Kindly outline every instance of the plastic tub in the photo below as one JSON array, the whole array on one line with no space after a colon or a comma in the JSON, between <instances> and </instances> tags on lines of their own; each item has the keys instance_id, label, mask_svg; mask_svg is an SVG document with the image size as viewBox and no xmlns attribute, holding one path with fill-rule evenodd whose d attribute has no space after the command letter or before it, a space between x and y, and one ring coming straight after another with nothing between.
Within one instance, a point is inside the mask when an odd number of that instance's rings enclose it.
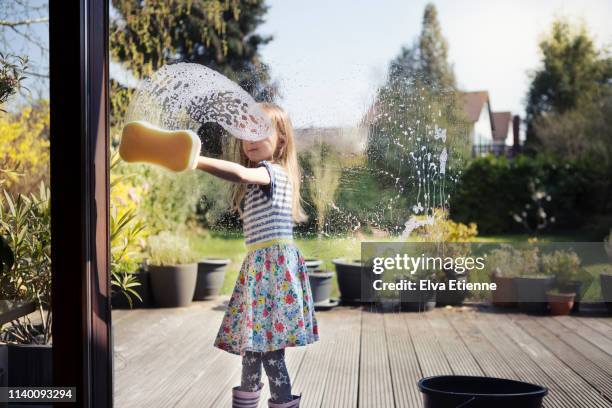
<instances>
[{"instance_id":1,"label":"plastic tub","mask_svg":"<svg viewBox=\"0 0 612 408\"><path fill-rule=\"evenodd\" d=\"M436 376L421 379L418 383L418 387L423 394L424 408L492 408L541 408L544 396L548 394L548 389L539 385L532 384L513 380L487 377L459 376Z\"/></svg>"}]
</instances>

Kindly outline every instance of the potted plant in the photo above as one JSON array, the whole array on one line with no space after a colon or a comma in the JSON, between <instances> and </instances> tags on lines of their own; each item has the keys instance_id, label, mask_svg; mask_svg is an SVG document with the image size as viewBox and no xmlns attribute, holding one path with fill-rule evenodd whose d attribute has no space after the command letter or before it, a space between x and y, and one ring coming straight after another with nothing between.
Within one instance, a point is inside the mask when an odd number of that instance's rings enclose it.
<instances>
[{"instance_id":1,"label":"potted plant","mask_svg":"<svg viewBox=\"0 0 612 408\"><path fill-rule=\"evenodd\" d=\"M10 322L10 326L3 328L0 339L4 344L9 369L7 386L53 386L52 370L51 279L51 265L50 248L51 242L49 196L49 191L42 182L37 193L13 196L6 191L0 197L0 236L4 237L0 246L1 256L0 269L0 298L9 300L33 302L39 315L40 322L33 323L28 315Z\"/></svg>"},{"instance_id":2,"label":"potted plant","mask_svg":"<svg viewBox=\"0 0 612 408\"><path fill-rule=\"evenodd\" d=\"M112 291L111 302L113 309L122 309L133 308L134 306L147 307L151 305L149 274L146 266L142 264L142 251L138 243L144 236L145 228L144 222L138 218L135 209L121 210L116 206L111 206L109 227L110 231L111 275L111 285Z\"/></svg>"},{"instance_id":3,"label":"potted plant","mask_svg":"<svg viewBox=\"0 0 612 408\"><path fill-rule=\"evenodd\" d=\"M338 285L340 293L340 300L344 303L362 302L362 287L363 269L361 260L334 259L332 262L335 266Z\"/></svg>"},{"instance_id":4,"label":"potted plant","mask_svg":"<svg viewBox=\"0 0 612 408\"><path fill-rule=\"evenodd\" d=\"M150 236L147 241L149 257L148 262L148 267L150 274L151 287L155 304L161 307L180 307L187 306L191 303L194 296L197 274L197 263L198 257L191 249L187 238L166 231L162 231L156 235Z\"/></svg>"},{"instance_id":5,"label":"potted plant","mask_svg":"<svg viewBox=\"0 0 612 408\"><path fill-rule=\"evenodd\" d=\"M541 268L543 273L554 277L555 290L548 293L548 297L549 305L553 314L567 314L579 303L575 301L579 297L582 292L582 283L578 278L578 274L580 270L580 257L573 251L558 250L548 254L541 255Z\"/></svg>"},{"instance_id":6,"label":"potted plant","mask_svg":"<svg viewBox=\"0 0 612 408\"><path fill-rule=\"evenodd\" d=\"M338 304L337 300L333 301L330 298L332 287L333 272L323 270L323 261L318 259L306 259L305 262L308 269L308 275L312 293L314 304L316 308L327 308L335 306Z\"/></svg>"},{"instance_id":7,"label":"potted plant","mask_svg":"<svg viewBox=\"0 0 612 408\"><path fill-rule=\"evenodd\" d=\"M542 314L548 312L548 304L547 293L552 287L554 280L554 276L542 274L540 270L539 254L538 247L531 249L527 249L519 251L522 267L519 271L519 276L515 278L516 289L519 309L523 312L528 313Z\"/></svg>"},{"instance_id":8,"label":"potted plant","mask_svg":"<svg viewBox=\"0 0 612 408\"><path fill-rule=\"evenodd\" d=\"M230 262L230 259L209 258L198 260L197 267L197 277L195 290L193 300L208 300L218 296L224 281L227 267Z\"/></svg>"},{"instance_id":9,"label":"potted plant","mask_svg":"<svg viewBox=\"0 0 612 408\"><path fill-rule=\"evenodd\" d=\"M552 315L568 315L572 310L573 305L576 294L572 292L561 292L558 288L547 292L548 300L548 304Z\"/></svg>"},{"instance_id":10,"label":"potted plant","mask_svg":"<svg viewBox=\"0 0 612 408\"><path fill-rule=\"evenodd\" d=\"M436 290L427 288L428 284L425 288L421 288L422 282L435 281L435 275L434 271L420 270L417 273L409 275L405 275L397 277L396 282L406 279L415 283L415 289L411 290L401 290L399 293L399 306L400 310L406 311L423 312L433 310L436 305L436 299L437 295Z\"/></svg>"},{"instance_id":11,"label":"potted plant","mask_svg":"<svg viewBox=\"0 0 612 408\"><path fill-rule=\"evenodd\" d=\"M462 271L456 267L452 268L444 267L436 273L436 281L444 284L444 289L440 288L436 290L436 306L440 307L445 306L458 306L462 305L465 299L469 294L469 290L462 290L450 289L450 280L463 283L468 282L468 275L467 271ZM469 246L465 243L454 242L441 246L443 250L439 255L440 257L463 258L469 256L470 252Z\"/></svg>"},{"instance_id":12,"label":"potted plant","mask_svg":"<svg viewBox=\"0 0 612 408\"><path fill-rule=\"evenodd\" d=\"M515 279L525 267L521 263L523 260L510 245L504 245L498 249L494 249L487 254L487 259L486 264L490 272L490 278L492 282L496 284L496 290L491 291L491 301L494 306L498 307L509 308L517 306L517 293Z\"/></svg>"}]
</instances>

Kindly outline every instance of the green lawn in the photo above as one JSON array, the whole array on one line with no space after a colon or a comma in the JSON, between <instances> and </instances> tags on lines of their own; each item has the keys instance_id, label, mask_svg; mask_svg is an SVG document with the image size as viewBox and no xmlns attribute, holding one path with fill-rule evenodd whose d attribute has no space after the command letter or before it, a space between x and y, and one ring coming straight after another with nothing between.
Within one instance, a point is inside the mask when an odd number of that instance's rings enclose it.
<instances>
[{"instance_id":1,"label":"green lawn","mask_svg":"<svg viewBox=\"0 0 612 408\"><path fill-rule=\"evenodd\" d=\"M195 235L190 236L193 248L204 256L228 258L231 260L222 289L222 294L230 294L232 290L244 257L246 253L243 237L239 234L235 234L212 232L205 236ZM334 271L332 260L338 258L359 259L361 241L355 238L335 238L323 238L297 239L297 244L306 258L317 258L323 260L327 270ZM607 265L592 265L587 268L594 278L585 298L591 300L600 298L599 279L599 274ZM481 236L477 238L478 242L488 243L501 242L524 242L528 239L527 235L499 235L497 236ZM538 238L543 242L555 242L572 241L576 237L566 236L555 236L551 235ZM332 297L337 297L339 293L335 279ZM371 238L372 241L381 241L381 238Z\"/></svg>"}]
</instances>

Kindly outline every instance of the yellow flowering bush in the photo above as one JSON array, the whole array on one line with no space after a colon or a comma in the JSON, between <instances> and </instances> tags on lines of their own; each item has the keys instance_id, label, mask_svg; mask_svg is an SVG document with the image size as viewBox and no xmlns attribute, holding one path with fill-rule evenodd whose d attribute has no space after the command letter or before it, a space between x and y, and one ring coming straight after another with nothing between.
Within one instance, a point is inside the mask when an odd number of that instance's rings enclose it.
<instances>
[{"instance_id":1,"label":"yellow flowering bush","mask_svg":"<svg viewBox=\"0 0 612 408\"><path fill-rule=\"evenodd\" d=\"M49 101L40 99L35 105L24 107L19 113L0 113L0 180L4 181L3 188L14 194L28 194L36 191L41 182L49 183L49 172L50 158L49 125L50 119Z\"/></svg>"}]
</instances>

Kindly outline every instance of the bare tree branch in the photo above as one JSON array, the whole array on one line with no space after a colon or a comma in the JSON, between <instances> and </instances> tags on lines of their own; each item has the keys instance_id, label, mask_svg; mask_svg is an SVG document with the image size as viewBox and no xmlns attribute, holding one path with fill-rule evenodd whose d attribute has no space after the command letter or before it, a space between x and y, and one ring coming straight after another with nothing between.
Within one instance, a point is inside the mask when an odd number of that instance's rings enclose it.
<instances>
[{"instance_id":1,"label":"bare tree branch","mask_svg":"<svg viewBox=\"0 0 612 408\"><path fill-rule=\"evenodd\" d=\"M49 22L49 18L47 17L40 17L42 18L28 19L16 21L12 21L0 20L0 26L10 27L12 28L17 26L38 24L39 23L45 23Z\"/></svg>"}]
</instances>

